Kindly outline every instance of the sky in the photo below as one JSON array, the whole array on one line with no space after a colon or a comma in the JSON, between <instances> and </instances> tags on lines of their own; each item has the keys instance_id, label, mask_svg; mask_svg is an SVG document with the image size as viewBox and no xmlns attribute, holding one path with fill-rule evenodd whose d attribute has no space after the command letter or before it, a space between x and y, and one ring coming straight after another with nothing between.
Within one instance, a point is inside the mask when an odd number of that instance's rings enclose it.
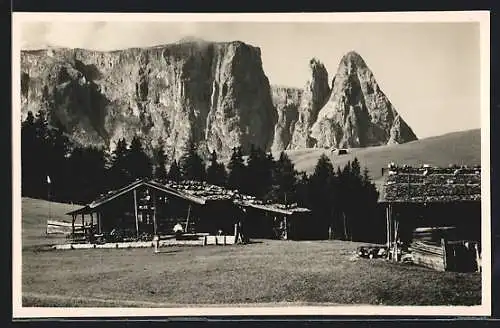
<instances>
[{"instance_id":1,"label":"sky","mask_svg":"<svg viewBox=\"0 0 500 328\"><path fill-rule=\"evenodd\" d=\"M136 21L62 22L24 22L21 27L21 49L42 48L48 46L76 47L98 50L110 50L172 43L188 36L196 37L211 41L230 41L239 40L260 48L264 70L271 84L299 87L303 87L310 77L308 66L309 60L314 57L324 63L328 71L330 82L334 76L342 56L349 51L353 50L359 53L372 71L381 89L419 138L439 135L450 132L480 128L480 27L478 22L426 23L408 23L284 22L140 22Z\"/></svg>"}]
</instances>

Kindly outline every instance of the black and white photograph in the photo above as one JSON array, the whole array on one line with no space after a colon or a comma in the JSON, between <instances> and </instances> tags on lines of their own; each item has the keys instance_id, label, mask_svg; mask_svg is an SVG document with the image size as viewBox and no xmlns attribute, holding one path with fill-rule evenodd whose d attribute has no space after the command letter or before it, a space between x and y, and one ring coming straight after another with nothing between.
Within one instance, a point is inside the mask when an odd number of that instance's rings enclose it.
<instances>
[{"instance_id":1,"label":"black and white photograph","mask_svg":"<svg viewBox=\"0 0 500 328\"><path fill-rule=\"evenodd\" d=\"M13 317L257 315L489 315L491 303L489 73L489 12L469 12L273 14L139 14L13 13Z\"/></svg>"}]
</instances>

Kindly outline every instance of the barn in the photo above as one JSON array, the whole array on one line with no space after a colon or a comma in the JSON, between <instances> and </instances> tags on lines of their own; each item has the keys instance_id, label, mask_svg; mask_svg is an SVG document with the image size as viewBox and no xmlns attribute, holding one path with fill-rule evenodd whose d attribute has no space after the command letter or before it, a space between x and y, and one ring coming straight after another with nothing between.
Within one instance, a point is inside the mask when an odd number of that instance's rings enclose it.
<instances>
[{"instance_id":1,"label":"barn","mask_svg":"<svg viewBox=\"0 0 500 328\"><path fill-rule=\"evenodd\" d=\"M401 259L403 253L410 253L414 263L442 271L480 271L481 242L481 167L460 167L454 166L446 168L434 167L424 165L420 167L398 166L391 164L384 175L384 181L380 193L379 203L385 211L386 223L387 246L390 250L389 257L396 261Z\"/></svg>"},{"instance_id":2,"label":"barn","mask_svg":"<svg viewBox=\"0 0 500 328\"><path fill-rule=\"evenodd\" d=\"M294 206L286 206L282 204L269 204L259 200L252 196L240 194L236 191L198 181L182 181L178 182L168 181L140 180L140 179L117 190L110 191L84 207L68 213L72 218L72 235L74 239L89 240L100 238L107 240L137 240L150 241L156 236L171 236L175 226L181 224L185 237L192 235L194 239L198 233L214 235L241 235L242 239L253 238L276 238L287 239L298 238L306 221L305 217L310 210ZM273 220L269 218L269 213L274 213ZM84 229L75 229L76 225Z\"/></svg>"}]
</instances>

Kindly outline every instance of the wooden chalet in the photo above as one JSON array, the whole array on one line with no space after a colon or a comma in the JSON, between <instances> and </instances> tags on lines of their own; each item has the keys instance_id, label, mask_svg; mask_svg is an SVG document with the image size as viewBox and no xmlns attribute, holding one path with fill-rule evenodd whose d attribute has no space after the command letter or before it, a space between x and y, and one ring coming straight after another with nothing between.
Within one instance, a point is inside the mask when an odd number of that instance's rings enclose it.
<instances>
[{"instance_id":1,"label":"wooden chalet","mask_svg":"<svg viewBox=\"0 0 500 328\"><path fill-rule=\"evenodd\" d=\"M405 249L410 253L414 263L440 270L469 271L480 270L481 210L481 167L459 167L441 168L425 165L421 167L397 166L391 164L384 175L384 181L381 189L379 202L385 211L386 218L387 246L390 250L387 254L394 260L399 260L402 253Z\"/></svg>"},{"instance_id":2,"label":"wooden chalet","mask_svg":"<svg viewBox=\"0 0 500 328\"><path fill-rule=\"evenodd\" d=\"M171 235L176 224L182 224L185 234L205 233L230 235L243 234L242 238L278 238L287 239L297 237L306 221L304 217L310 210L276 204L266 204L252 196L240 194L236 191L202 182L192 181L174 182L170 181L138 180L120 189L111 191L89 204L67 214L72 216L72 235L78 239L78 232L75 228L76 222L81 220L80 226L84 227L81 238L86 239L100 238L111 239L118 234L124 239L134 239L151 240L154 236ZM272 230L277 226L282 228ZM271 219L269 213L273 214ZM248 237L246 231L250 232Z\"/></svg>"},{"instance_id":3,"label":"wooden chalet","mask_svg":"<svg viewBox=\"0 0 500 328\"><path fill-rule=\"evenodd\" d=\"M190 233L202 231L214 234L222 232L233 235L235 221L238 216L234 207L230 193L222 193L214 186L203 185L188 180L182 183L161 183L154 181L138 180L120 189L111 191L89 204L77 210L67 213L72 216L72 224L81 217L81 224L85 227L86 235L109 236L119 232L126 238L151 240L155 235L169 235L173 233L173 228L178 222L182 225L185 232Z\"/></svg>"}]
</instances>

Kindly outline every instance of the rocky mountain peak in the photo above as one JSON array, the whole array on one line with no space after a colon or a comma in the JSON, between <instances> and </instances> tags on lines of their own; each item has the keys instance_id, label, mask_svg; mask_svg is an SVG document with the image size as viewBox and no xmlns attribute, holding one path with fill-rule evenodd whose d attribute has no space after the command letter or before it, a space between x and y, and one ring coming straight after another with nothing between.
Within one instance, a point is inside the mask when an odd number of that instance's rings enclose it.
<instances>
[{"instance_id":1,"label":"rocky mountain peak","mask_svg":"<svg viewBox=\"0 0 500 328\"><path fill-rule=\"evenodd\" d=\"M317 57L308 61L309 75L303 88L271 87L263 70L260 49L240 41L212 42L187 36L176 43L150 47L108 51L60 48L25 51L21 52L21 88L22 112L45 110L50 113L50 119L63 125L75 141L87 145L103 145L112 148L118 139L124 138L129 141L137 134L148 148L154 146L161 137L165 142L166 152L170 159L179 158L189 142L193 141L202 155L213 149L222 157L229 156L233 147L238 146L249 149L252 144L266 150L277 151L310 147L362 147L415 140L416 136L381 90L365 61L353 50L342 57L335 75L330 83L329 74L324 64Z\"/></svg>"},{"instance_id":2,"label":"rocky mountain peak","mask_svg":"<svg viewBox=\"0 0 500 328\"><path fill-rule=\"evenodd\" d=\"M78 143L112 147L122 137L130 141L134 135L139 135L147 146L154 146L160 138L165 139L166 151L170 158L179 158L188 141L194 141L202 154L214 149L222 156L229 155L233 147L242 145L245 150L252 144L268 150L273 142L273 129L277 118L271 99L269 82L263 71L259 48L240 42L217 43L209 42L194 42L190 39L183 42L146 48L134 48L110 51L95 51L80 49L55 49L51 51L21 52L22 110L36 112L41 109L48 111L52 120L60 122Z\"/></svg>"},{"instance_id":3,"label":"rocky mountain peak","mask_svg":"<svg viewBox=\"0 0 500 328\"><path fill-rule=\"evenodd\" d=\"M315 139L315 145L319 147L363 147L379 145L395 142L401 143L416 140L416 136L399 115L389 100L380 88L367 64L357 52L350 51L341 58L336 75L333 80L332 91L329 99L318 115L317 119L312 128L311 137Z\"/></svg>"}]
</instances>

